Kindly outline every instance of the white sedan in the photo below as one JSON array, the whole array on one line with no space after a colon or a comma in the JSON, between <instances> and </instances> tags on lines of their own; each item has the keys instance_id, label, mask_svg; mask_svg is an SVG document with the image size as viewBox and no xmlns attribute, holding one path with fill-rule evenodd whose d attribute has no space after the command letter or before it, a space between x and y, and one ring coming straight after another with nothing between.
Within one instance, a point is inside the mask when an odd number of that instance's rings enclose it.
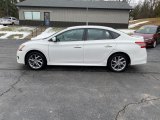
<instances>
[{"instance_id":1,"label":"white sedan","mask_svg":"<svg viewBox=\"0 0 160 120\"><path fill-rule=\"evenodd\" d=\"M36 40L32 40L21 45L20 46L17 52L17 63L28 65L32 69L36 70L41 69L48 65L64 65L85 66L108 66L109 69L115 72L121 72L125 70L130 65L146 64L147 60L146 45L143 38L137 37L132 37L124 33L119 31L112 28L99 26L78 26L74 27L71 27L54 34L47 38Z\"/></svg>"},{"instance_id":2,"label":"white sedan","mask_svg":"<svg viewBox=\"0 0 160 120\"><path fill-rule=\"evenodd\" d=\"M14 17L4 17L6 18L1 18L0 20L0 24L5 25L19 25L19 20Z\"/></svg>"}]
</instances>

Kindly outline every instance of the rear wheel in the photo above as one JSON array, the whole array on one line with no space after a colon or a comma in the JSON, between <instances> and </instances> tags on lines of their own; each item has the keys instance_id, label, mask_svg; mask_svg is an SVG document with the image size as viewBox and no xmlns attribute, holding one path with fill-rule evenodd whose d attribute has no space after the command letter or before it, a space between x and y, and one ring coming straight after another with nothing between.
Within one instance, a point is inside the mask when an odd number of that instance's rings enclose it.
<instances>
[{"instance_id":1,"label":"rear wheel","mask_svg":"<svg viewBox=\"0 0 160 120\"><path fill-rule=\"evenodd\" d=\"M122 54L116 54L114 55L109 58L108 65L109 69L114 72L121 72L125 71L128 66L129 62L129 61L126 55Z\"/></svg>"},{"instance_id":2,"label":"rear wheel","mask_svg":"<svg viewBox=\"0 0 160 120\"><path fill-rule=\"evenodd\" d=\"M31 69L35 70L38 70L43 69L46 65L46 60L44 56L44 55L39 52L32 52L28 54L26 59L26 63L28 67L29 66Z\"/></svg>"}]
</instances>

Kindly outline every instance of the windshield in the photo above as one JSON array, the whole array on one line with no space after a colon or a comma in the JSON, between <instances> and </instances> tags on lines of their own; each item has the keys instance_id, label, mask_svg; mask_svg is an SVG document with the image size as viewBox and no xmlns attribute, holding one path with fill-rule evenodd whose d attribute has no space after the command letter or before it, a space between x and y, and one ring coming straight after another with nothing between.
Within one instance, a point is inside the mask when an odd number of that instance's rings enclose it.
<instances>
[{"instance_id":1,"label":"windshield","mask_svg":"<svg viewBox=\"0 0 160 120\"><path fill-rule=\"evenodd\" d=\"M157 27L152 26L154 27L148 26L144 26L146 27L142 27L136 31L136 33L149 34L155 34L157 30Z\"/></svg>"},{"instance_id":2,"label":"windshield","mask_svg":"<svg viewBox=\"0 0 160 120\"><path fill-rule=\"evenodd\" d=\"M51 35L47 35L49 36L42 38L44 39L42 40L47 39L51 37L57 33L56 31L55 33L52 33Z\"/></svg>"}]
</instances>

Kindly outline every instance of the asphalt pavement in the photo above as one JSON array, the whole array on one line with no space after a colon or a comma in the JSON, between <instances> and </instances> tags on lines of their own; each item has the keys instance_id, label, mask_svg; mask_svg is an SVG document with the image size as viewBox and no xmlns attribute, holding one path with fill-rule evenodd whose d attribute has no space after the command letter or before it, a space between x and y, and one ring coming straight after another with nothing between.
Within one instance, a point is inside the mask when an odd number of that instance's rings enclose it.
<instances>
[{"instance_id":1,"label":"asphalt pavement","mask_svg":"<svg viewBox=\"0 0 160 120\"><path fill-rule=\"evenodd\" d=\"M126 72L122 73L114 73L109 71L104 67L82 67L60 66L49 66L46 70L38 71L34 71L27 68L26 66L17 64L16 61L16 51L18 47L21 43L25 42L25 40L2 40L1 38L0 43L0 120L160 120L160 44L156 49L147 49L148 55L148 62L146 65L134 66L130 67Z\"/></svg>"}]
</instances>

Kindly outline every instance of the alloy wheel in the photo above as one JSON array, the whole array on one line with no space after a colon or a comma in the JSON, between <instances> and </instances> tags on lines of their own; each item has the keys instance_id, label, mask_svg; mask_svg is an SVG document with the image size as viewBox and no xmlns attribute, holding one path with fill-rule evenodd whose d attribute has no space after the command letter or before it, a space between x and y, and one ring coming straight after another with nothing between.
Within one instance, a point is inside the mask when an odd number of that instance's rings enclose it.
<instances>
[{"instance_id":1,"label":"alloy wheel","mask_svg":"<svg viewBox=\"0 0 160 120\"><path fill-rule=\"evenodd\" d=\"M34 69L38 69L42 68L42 67L44 63L43 59L41 55L34 53L36 54L31 54L28 59L28 63L31 68Z\"/></svg>"},{"instance_id":2,"label":"alloy wheel","mask_svg":"<svg viewBox=\"0 0 160 120\"><path fill-rule=\"evenodd\" d=\"M126 58L122 56L116 56L112 58L111 62L111 66L113 70L118 72L122 71L126 68L127 64Z\"/></svg>"}]
</instances>

